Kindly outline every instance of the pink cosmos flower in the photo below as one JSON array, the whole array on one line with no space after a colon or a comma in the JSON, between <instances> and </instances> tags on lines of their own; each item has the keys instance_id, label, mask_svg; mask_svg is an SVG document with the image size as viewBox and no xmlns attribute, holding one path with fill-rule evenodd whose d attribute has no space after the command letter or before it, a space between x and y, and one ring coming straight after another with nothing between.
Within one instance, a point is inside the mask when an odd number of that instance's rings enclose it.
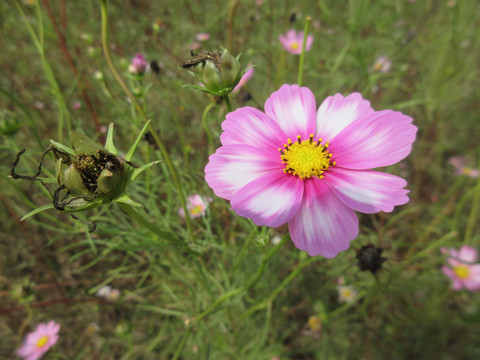
<instances>
[{"instance_id":1,"label":"pink cosmos flower","mask_svg":"<svg viewBox=\"0 0 480 360\"><path fill-rule=\"evenodd\" d=\"M255 73L255 69L253 68L248 69L241 78L239 82L232 91L232 93L234 93L238 91L244 86L245 86L254 74Z\"/></svg>"},{"instance_id":2,"label":"pink cosmos flower","mask_svg":"<svg viewBox=\"0 0 480 360\"><path fill-rule=\"evenodd\" d=\"M470 291L476 291L480 290L480 264L474 264L477 260L478 255L477 250L467 245L464 245L458 250L451 248L450 249L444 248L441 249L442 253L448 256L447 261L451 267L443 266L441 271L452 280L452 288L455 290L460 290L464 288L468 289Z\"/></svg>"},{"instance_id":3,"label":"pink cosmos flower","mask_svg":"<svg viewBox=\"0 0 480 360\"><path fill-rule=\"evenodd\" d=\"M34 331L28 334L21 348L17 351L17 355L21 357L25 360L36 360L41 358L45 352L47 352L58 340L58 333L60 329L60 325L52 320L47 323L39 323Z\"/></svg>"},{"instance_id":4,"label":"pink cosmos flower","mask_svg":"<svg viewBox=\"0 0 480 360\"><path fill-rule=\"evenodd\" d=\"M390 71L391 65L391 60L385 56L381 55L376 59L372 69L375 72L386 73Z\"/></svg>"},{"instance_id":5,"label":"pink cosmos flower","mask_svg":"<svg viewBox=\"0 0 480 360\"><path fill-rule=\"evenodd\" d=\"M208 207L208 203L212 201L212 199L208 197L202 197L197 194L187 197L187 209L191 218L195 218L200 217L205 215L206 210ZM183 208L179 208L178 212L181 217L185 218L185 213Z\"/></svg>"},{"instance_id":6,"label":"pink cosmos flower","mask_svg":"<svg viewBox=\"0 0 480 360\"><path fill-rule=\"evenodd\" d=\"M202 42L206 41L210 39L210 34L205 32L201 32L196 34L196 40L200 42Z\"/></svg>"},{"instance_id":7,"label":"pink cosmos flower","mask_svg":"<svg viewBox=\"0 0 480 360\"><path fill-rule=\"evenodd\" d=\"M284 48L286 50L292 54L301 54L303 42L304 32L298 32L298 33L294 30L289 30L286 35L280 35L279 40ZM313 42L313 35L308 35L306 41L306 46L305 51L309 51L311 49Z\"/></svg>"},{"instance_id":8,"label":"pink cosmos flower","mask_svg":"<svg viewBox=\"0 0 480 360\"><path fill-rule=\"evenodd\" d=\"M454 156L449 159L449 163L454 167L454 174L459 175L464 175L473 178L478 178L480 175L480 171L477 169L467 166L468 161L466 157L460 156Z\"/></svg>"},{"instance_id":9,"label":"pink cosmos flower","mask_svg":"<svg viewBox=\"0 0 480 360\"><path fill-rule=\"evenodd\" d=\"M370 213L381 211L390 212L394 207L408 202L406 181L399 177L368 169L391 165L403 159L410 153L417 131L410 117L392 110L374 111L358 92L347 96L339 94L327 98L317 110L314 95L308 88L295 85L284 85L265 102L265 113L251 107L244 107L228 114L222 124L221 147L211 156L205 170L206 180L217 196L230 200L232 209L240 216L251 218L255 224L276 227L288 223L290 235L296 247L312 256L320 254L330 259L349 247L349 242L358 236L358 221L355 211Z\"/></svg>"},{"instance_id":10,"label":"pink cosmos flower","mask_svg":"<svg viewBox=\"0 0 480 360\"><path fill-rule=\"evenodd\" d=\"M132 60L130 65L129 66L129 72L133 74L138 75L144 74L148 66L148 62L147 61L143 55L139 53L138 52Z\"/></svg>"}]
</instances>

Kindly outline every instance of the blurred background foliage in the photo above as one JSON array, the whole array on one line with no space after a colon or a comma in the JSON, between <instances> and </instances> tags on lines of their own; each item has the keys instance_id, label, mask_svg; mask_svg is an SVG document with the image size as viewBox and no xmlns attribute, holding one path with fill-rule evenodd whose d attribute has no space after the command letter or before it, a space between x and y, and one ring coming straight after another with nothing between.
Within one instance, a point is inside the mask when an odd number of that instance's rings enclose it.
<instances>
[{"instance_id":1,"label":"blurred background foliage","mask_svg":"<svg viewBox=\"0 0 480 360\"><path fill-rule=\"evenodd\" d=\"M219 298L250 283L272 245L273 236L286 234L286 228L270 229L258 228L245 219L234 216L225 200L215 198L204 217L192 220L198 258L175 247L143 228L116 205L94 209L81 217L97 223L97 231L91 234L85 225L51 209L20 223L21 216L51 201L48 193L40 184L9 179L9 165L21 149L28 148L17 171L32 175L51 138L68 144L70 128L103 142L108 124L116 125L116 146L121 153L127 150L144 123L115 80L102 54L100 1L11 0L0 2L1 49L0 106L3 125L7 117L16 124L11 131L2 130L0 194L1 237L0 248L0 358L12 359L25 334L39 322L53 319L61 324L60 341L43 358L58 359L476 359L480 357L480 301L478 294L453 290L440 268L445 261L439 249L467 244L479 248L479 181L456 173L448 160L453 156L464 156L472 167L479 167L478 123L479 105L480 2L456 0L248 1L244 0L214 1L110 1L109 6L110 48L114 61L159 133L178 172L186 195L197 193L214 197L204 180L203 169L217 145L226 106L212 97L181 86L196 81L178 65L190 56L197 32L209 32L210 39L197 45L208 51L223 46L241 57L242 65L255 64L255 76L232 101L233 107L252 106L262 109L265 99L284 83L296 83L299 58L282 49L277 37L290 29L303 30L306 16L312 16L313 49L306 54L304 85L313 90L318 106L327 95L359 91L377 110L391 108L411 115L420 129L411 156L387 171L408 179L411 202L389 214L360 215L361 233L348 250L333 259L309 258L289 242L270 260L258 282L248 290L226 298L215 311L199 321L195 318ZM127 190L132 198L145 206L144 214L157 225L186 239L188 234L185 222L177 213L181 203L167 167L162 163L147 172ZM361 272L356 265L356 251L368 243L382 248L386 263L378 273ZM160 73L148 72L142 80L127 76L128 65L136 52L159 64ZM139 164L163 158L148 136L132 161ZM339 277L359 293L353 302L342 303L338 300ZM121 291L116 301L94 295L106 283ZM373 71L374 63L382 54L392 61L389 72ZM48 158L43 171L47 177L55 174L53 159Z\"/></svg>"}]
</instances>

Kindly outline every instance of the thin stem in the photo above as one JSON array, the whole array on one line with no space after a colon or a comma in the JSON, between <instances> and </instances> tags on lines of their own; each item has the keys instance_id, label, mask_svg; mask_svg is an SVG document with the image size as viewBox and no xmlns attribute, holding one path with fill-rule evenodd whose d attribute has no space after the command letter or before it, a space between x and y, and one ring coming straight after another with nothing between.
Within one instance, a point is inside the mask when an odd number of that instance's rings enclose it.
<instances>
[{"instance_id":1,"label":"thin stem","mask_svg":"<svg viewBox=\"0 0 480 360\"><path fill-rule=\"evenodd\" d=\"M133 207L129 205L121 203L118 203L121 209L125 211L128 215L145 228L162 238L175 245L184 248L192 254L199 255L199 254L189 248L187 244L183 241L179 239L175 238L169 233L163 230L152 222Z\"/></svg>"},{"instance_id":2,"label":"thin stem","mask_svg":"<svg viewBox=\"0 0 480 360\"><path fill-rule=\"evenodd\" d=\"M318 259L314 257L310 257L304 261L297 265L297 266L282 282L267 298L246 310L241 316L242 318L250 316L254 312L262 308L267 306L272 303L276 296L295 278L302 269L311 263Z\"/></svg>"},{"instance_id":3,"label":"thin stem","mask_svg":"<svg viewBox=\"0 0 480 360\"><path fill-rule=\"evenodd\" d=\"M476 221L479 210L480 194L480 176L477 181L477 183L473 198L472 206L465 233L464 239L464 243L468 243L471 239L474 229L476 225L477 221ZM478 168L480 168L480 155L479 158L479 163Z\"/></svg>"},{"instance_id":4,"label":"thin stem","mask_svg":"<svg viewBox=\"0 0 480 360\"><path fill-rule=\"evenodd\" d=\"M119 84L135 106L135 107L146 123L149 119L141 106L121 77L113 62L109 51L108 40L108 17L107 4L108 0L101 0L102 22L102 44L106 60L115 78ZM188 210L186 205L186 201L182 186L177 172L172 162L164 145L159 136L153 127L152 123L150 123L148 129L158 146L166 165L169 170L177 189L181 205L185 213L185 218L190 239L192 242L194 239L193 230Z\"/></svg>"},{"instance_id":5,"label":"thin stem","mask_svg":"<svg viewBox=\"0 0 480 360\"><path fill-rule=\"evenodd\" d=\"M228 112L232 112L233 110L230 100L229 94L227 94L223 96L223 99L227 107Z\"/></svg>"},{"instance_id":6,"label":"thin stem","mask_svg":"<svg viewBox=\"0 0 480 360\"><path fill-rule=\"evenodd\" d=\"M311 21L311 17L307 16L304 30L304 34L302 47L302 51L300 57L298 75L298 80L297 82L300 87L301 85L302 87L304 62L306 49L306 43L308 34L309 26Z\"/></svg>"},{"instance_id":7,"label":"thin stem","mask_svg":"<svg viewBox=\"0 0 480 360\"><path fill-rule=\"evenodd\" d=\"M187 331L182 339L180 344L177 349L172 359L173 360L177 360L179 357L192 331L192 329L190 326L187 330Z\"/></svg>"},{"instance_id":8,"label":"thin stem","mask_svg":"<svg viewBox=\"0 0 480 360\"><path fill-rule=\"evenodd\" d=\"M207 137L209 146L209 153L211 153L214 148L214 144L212 135L209 129L206 119L209 112L215 105L215 101L211 101L205 108L202 114L202 119L201 117L203 127Z\"/></svg>"},{"instance_id":9,"label":"thin stem","mask_svg":"<svg viewBox=\"0 0 480 360\"><path fill-rule=\"evenodd\" d=\"M267 263L270 259L283 245L287 241L288 237L287 236L282 239L280 243L270 250L264 257L260 266L255 275L249 283L243 287L236 289L222 295L215 301L204 311L192 319L195 321L198 321L204 318L214 312L219 306L222 302L229 298L246 291L253 287L259 280L264 270Z\"/></svg>"}]
</instances>

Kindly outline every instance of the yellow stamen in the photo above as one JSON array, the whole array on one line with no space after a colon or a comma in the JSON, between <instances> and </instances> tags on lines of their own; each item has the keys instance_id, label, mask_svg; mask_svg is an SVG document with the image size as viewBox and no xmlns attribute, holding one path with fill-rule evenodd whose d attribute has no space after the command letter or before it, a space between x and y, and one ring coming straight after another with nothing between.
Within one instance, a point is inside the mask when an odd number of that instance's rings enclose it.
<instances>
[{"instance_id":1,"label":"yellow stamen","mask_svg":"<svg viewBox=\"0 0 480 360\"><path fill-rule=\"evenodd\" d=\"M299 44L296 42L295 42L291 44L291 49L294 50L298 49L299 48Z\"/></svg>"},{"instance_id":2,"label":"yellow stamen","mask_svg":"<svg viewBox=\"0 0 480 360\"><path fill-rule=\"evenodd\" d=\"M198 205L194 206L191 210L191 214L193 215L197 215L202 213L202 209L203 210L201 205Z\"/></svg>"},{"instance_id":3,"label":"yellow stamen","mask_svg":"<svg viewBox=\"0 0 480 360\"><path fill-rule=\"evenodd\" d=\"M49 339L49 337L47 336L42 336L36 343L36 346L39 348L43 348L41 347L45 346Z\"/></svg>"},{"instance_id":4,"label":"yellow stamen","mask_svg":"<svg viewBox=\"0 0 480 360\"><path fill-rule=\"evenodd\" d=\"M463 265L458 265L453 268L454 273L461 279L465 279L469 277L470 273L470 272L467 266Z\"/></svg>"},{"instance_id":5,"label":"yellow stamen","mask_svg":"<svg viewBox=\"0 0 480 360\"><path fill-rule=\"evenodd\" d=\"M315 176L319 178L323 178L323 172L327 170L331 165L335 165L335 162L330 162L332 155L327 149L329 145L328 142L321 146L322 139L321 138L316 142L313 141L313 134L311 134L308 140L301 141L301 135L297 136L297 141L293 144L290 138L287 140L288 144L284 144L284 149L279 149L282 161L285 165L284 172L299 176L302 179L306 179Z\"/></svg>"}]
</instances>

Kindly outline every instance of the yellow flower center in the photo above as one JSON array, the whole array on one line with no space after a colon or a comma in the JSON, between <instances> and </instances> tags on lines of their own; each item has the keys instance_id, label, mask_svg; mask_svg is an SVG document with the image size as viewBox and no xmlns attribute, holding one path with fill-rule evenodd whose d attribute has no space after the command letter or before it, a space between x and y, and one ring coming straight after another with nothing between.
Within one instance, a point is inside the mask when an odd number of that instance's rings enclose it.
<instances>
[{"instance_id":1,"label":"yellow flower center","mask_svg":"<svg viewBox=\"0 0 480 360\"><path fill-rule=\"evenodd\" d=\"M469 277L470 273L470 272L467 266L463 265L458 265L453 268L455 274L461 279L465 279Z\"/></svg>"},{"instance_id":2,"label":"yellow flower center","mask_svg":"<svg viewBox=\"0 0 480 360\"><path fill-rule=\"evenodd\" d=\"M47 336L42 336L41 339L40 337L36 343L36 346L39 348L41 348L46 345L47 341L48 343L49 337Z\"/></svg>"},{"instance_id":3,"label":"yellow flower center","mask_svg":"<svg viewBox=\"0 0 480 360\"><path fill-rule=\"evenodd\" d=\"M298 49L299 48L299 44L296 42L295 42L291 44L291 49L294 50Z\"/></svg>"},{"instance_id":4,"label":"yellow flower center","mask_svg":"<svg viewBox=\"0 0 480 360\"><path fill-rule=\"evenodd\" d=\"M335 162L330 162L332 155L327 149L329 145L328 142L321 146L322 139L320 137L317 142L313 142L313 134L311 134L308 140L301 141L301 135L297 136L297 141L294 143L288 138L288 144L284 144L284 149L279 149L282 161L285 165L284 172L298 176L302 179L306 179L316 175L319 179L323 178L323 172L327 170L331 165L335 165Z\"/></svg>"},{"instance_id":5,"label":"yellow flower center","mask_svg":"<svg viewBox=\"0 0 480 360\"><path fill-rule=\"evenodd\" d=\"M202 209L203 210L201 205L198 205L194 206L191 210L191 214L193 215L197 215L202 213Z\"/></svg>"}]
</instances>

